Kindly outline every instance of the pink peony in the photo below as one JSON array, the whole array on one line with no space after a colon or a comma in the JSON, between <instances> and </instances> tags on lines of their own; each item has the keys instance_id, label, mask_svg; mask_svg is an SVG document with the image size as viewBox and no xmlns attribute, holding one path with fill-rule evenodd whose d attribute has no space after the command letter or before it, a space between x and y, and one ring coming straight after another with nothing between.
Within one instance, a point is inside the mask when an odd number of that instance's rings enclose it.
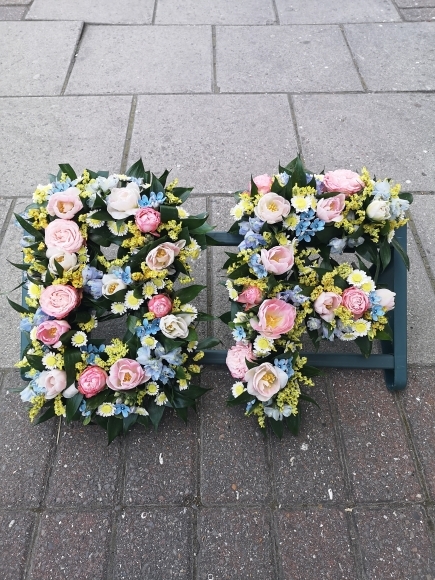
<instances>
[{"instance_id":1,"label":"pink peony","mask_svg":"<svg viewBox=\"0 0 435 580\"><path fill-rule=\"evenodd\" d=\"M269 250L263 249L261 251L261 261L267 272L279 275L290 271L294 263L294 254L292 246L275 246Z\"/></svg>"},{"instance_id":2,"label":"pink peony","mask_svg":"<svg viewBox=\"0 0 435 580\"><path fill-rule=\"evenodd\" d=\"M341 193L333 197L320 199L317 203L317 207L316 211L317 217L326 223L336 222L340 222L343 218L342 213L345 206L345 195Z\"/></svg>"},{"instance_id":3,"label":"pink peony","mask_svg":"<svg viewBox=\"0 0 435 580\"><path fill-rule=\"evenodd\" d=\"M378 289L374 292L380 299L380 305L387 311L394 309L395 305L395 297L396 293L391 291L387 289Z\"/></svg>"},{"instance_id":4,"label":"pink peony","mask_svg":"<svg viewBox=\"0 0 435 580\"><path fill-rule=\"evenodd\" d=\"M148 308L150 312L154 313L157 318L161 318L169 314L172 310L172 302L168 296L161 294L153 296L150 300L148 304Z\"/></svg>"},{"instance_id":5,"label":"pink peony","mask_svg":"<svg viewBox=\"0 0 435 580\"><path fill-rule=\"evenodd\" d=\"M356 173L349 170L340 169L340 170L331 171L326 173L323 180L323 190L327 192L338 192L349 196L360 191L364 188L364 184L359 175Z\"/></svg>"},{"instance_id":6,"label":"pink peony","mask_svg":"<svg viewBox=\"0 0 435 580\"><path fill-rule=\"evenodd\" d=\"M258 322L255 318L250 321L252 328L267 338L276 339L293 328L296 316L296 308L292 305L276 298L265 300L261 305L258 312Z\"/></svg>"},{"instance_id":7,"label":"pink peony","mask_svg":"<svg viewBox=\"0 0 435 580\"><path fill-rule=\"evenodd\" d=\"M150 233L159 236L155 233L157 228L161 222L161 217L159 212L149 207L145 207L138 210L135 216L135 220L136 224L140 231L146 233Z\"/></svg>"},{"instance_id":8,"label":"pink peony","mask_svg":"<svg viewBox=\"0 0 435 580\"><path fill-rule=\"evenodd\" d=\"M72 328L65 320L51 320L40 323L36 330L36 339L44 343L45 345L57 347L61 345L60 341L60 337L69 330Z\"/></svg>"},{"instance_id":9,"label":"pink peony","mask_svg":"<svg viewBox=\"0 0 435 580\"><path fill-rule=\"evenodd\" d=\"M56 219L49 224L45 230L45 243L48 248L54 248L72 253L76 252L84 245L84 239L76 222L64 219Z\"/></svg>"},{"instance_id":10,"label":"pink peony","mask_svg":"<svg viewBox=\"0 0 435 580\"><path fill-rule=\"evenodd\" d=\"M263 296L262 292L258 287L254 286L249 286L239 295L236 301L240 303L245 304L245 310L248 310L254 306L261 303Z\"/></svg>"},{"instance_id":11,"label":"pink peony","mask_svg":"<svg viewBox=\"0 0 435 580\"><path fill-rule=\"evenodd\" d=\"M342 297L342 305L346 307L353 315L355 320L356 319L360 318L369 307L369 300L367 294L358 288L353 286L343 291Z\"/></svg>"},{"instance_id":12,"label":"pink peony","mask_svg":"<svg viewBox=\"0 0 435 580\"><path fill-rule=\"evenodd\" d=\"M107 380L107 386L111 389L116 391L132 389L141 384L149 380L151 377L147 375L139 363L133 359L123 358L117 361L111 366Z\"/></svg>"},{"instance_id":13,"label":"pink peony","mask_svg":"<svg viewBox=\"0 0 435 580\"><path fill-rule=\"evenodd\" d=\"M37 379L37 383L39 387L45 388L45 397L47 400L55 398L58 394L65 390L66 386L66 372L58 369L53 369L55 370L41 372Z\"/></svg>"},{"instance_id":14,"label":"pink peony","mask_svg":"<svg viewBox=\"0 0 435 580\"><path fill-rule=\"evenodd\" d=\"M258 192L261 195L265 194L269 192L270 192L273 180L273 178L267 174L263 174L253 178L253 180L256 186L257 186Z\"/></svg>"},{"instance_id":15,"label":"pink peony","mask_svg":"<svg viewBox=\"0 0 435 580\"><path fill-rule=\"evenodd\" d=\"M226 361L227 366L233 378L243 379L248 369L246 363L246 359L250 361L256 360L256 358L252 351L252 345L239 342L228 350Z\"/></svg>"},{"instance_id":16,"label":"pink peony","mask_svg":"<svg viewBox=\"0 0 435 580\"><path fill-rule=\"evenodd\" d=\"M72 187L62 192L54 193L49 199L47 206L47 213L52 216L56 216L70 221L83 207L82 203L79 196L80 192L79 188Z\"/></svg>"},{"instance_id":17,"label":"pink peony","mask_svg":"<svg viewBox=\"0 0 435 580\"><path fill-rule=\"evenodd\" d=\"M80 303L80 295L77 289L72 286L59 284L50 286L43 290L40 297L40 306L45 313L58 319L63 319Z\"/></svg>"},{"instance_id":18,"label":"pink peony","mask_svg":"<svg viewBox=\"0 0 435 580\"><path fill-rule=\"evenodd\" d=\"M91 365L84 370L80 375L78 381L78 391L88 398L94 396L105 388L108 377L107 373L99 366Z\"/></svg>"},{"instance_id":19,"label":"pink peony","mask_svg":"<svg viewBox=\"0 0 435 580\"><path fill-rule=\"evenodd\" d=\"M254 211L258 218L270 224L272 224L283 221L283 217L287 217L290 212L290 202L278 194L270 192L264 195L260 199L257 206L255 207Z\"/></svg>"},{"instance_id":20,"label":"pink peony","mask_svg":"<svg viewBox=\"0 0 435 580\"><path fill-rule=\"evenodd\" d=\"M247 371L245 375L245 381L247 381L247 392L263 402L267 401L281 389L285 387L288 381L288 376L284 371L274 366L270 363L262 363L262 364Z\"/></svg>"},{"instance_id":21,"label":"pink peony","mask_svg":"<svg viewBox=\"0 0 435 580\"><path fill-rule=\"evenodd\" d=\"M334 319L335 315L335 310L342 304L342 299L339 295L332 292L322 292L314 302L314 309L320 316L324 321L330 322Z\"/></svg>"},{"instance_id":22,"label":"pink peony","mask_svg":"<svg viewBox=\"0 0 435 580\"><path fill-rule=\"evenodd\" d=\"M158 271L162 270L171 265L179 254L181 250L185 245L185 240L180 240L174 243L170 242L165 242L159 245L149 252L145 261L147 265L151 270Z\"/></svg>"}]
</instances>

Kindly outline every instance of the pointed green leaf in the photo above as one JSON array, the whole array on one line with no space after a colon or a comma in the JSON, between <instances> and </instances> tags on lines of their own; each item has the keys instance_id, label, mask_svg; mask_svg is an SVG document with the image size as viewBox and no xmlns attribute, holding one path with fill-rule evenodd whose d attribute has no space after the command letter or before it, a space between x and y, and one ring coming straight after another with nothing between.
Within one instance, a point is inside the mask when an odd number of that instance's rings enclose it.
<instances>
[{"instance_id":1,"label":"pointed green leaf","mask_svg":"<svg viewBox=\"0 0 435 580\"><path fill-rule=\"evenodd\" d=\"M115 416L108 417L107 427L108 441L108 445L118 436L122 433L123 429L123 422L122 418L123 417L119 418Z\"/></svg>"},{"instance_id":2,"label":"pointed green leaf","mask_svg":"<svg viewBox=\"0 0 435 580\"><path fill-rule=\"evenodd\" d=\"M69 177L72 181L78 178L73 168L68 164L59 164L60 170Z\"/></svg>"},{"instance_id":3,"label":"pointed green leaf","mask_svg":"<svg viewBox=\"0 0 435 580\"><path fill-rule=\"evenodd\" d=\"M282 439L284 427L283 421L277 421L272 418L268 418L268 422L271 426L272 430L279 439Z\"/></svg>"},{"instance_id":4,"label":"pointed green leaf","mask_svg":"<svg viewBox=\"0 0 435 580\"><path fill-rule=\"evenodd\" d=\"M54 407L54 402L51 402L50 406L40 415L36 419L34 422L35 426L36 425L40 424L56 416L55 414Z\"/></svg>"},{"instance_id":5,"label":"pointed green leaf","mask_svg":"<svg viewBox=\"0 0 435 580\"><path fill-rule=\"evenodd\" d=\"M151 421L156 431L161 420L165 410L165 406L159 406L152 400L149 404L147 408L147 409Z\"/></svg>"},{"instance_id":6,"label":"pointed green leaf","mask_svg":"<svg viewBox=\"0 0 435 580\"><path fill-rule=\"evenodd\" d=\"M65 369L67 377L67 386L75 384L76 376L76 370L75 366L77 362L82 362L81 351L76 348L70 347L65 347L64 358Z\"/></svg>"},{"instance_id":7,"label":"pointed green leaf","mask_svg":"<svg viewBox=\"0 0 435 580\"><path fill-rule=\"evenodd\" d=\"M17 213L13 213L17 221L24 230L31 235L37 240L41 240L43 239L43 235L40 230L38 230L31 224L25 219Z\"/></svg>"},{"instance_id":8,"label":"pointed green leaf","mask_svg":"<svg viewBox=\"0 0 435 580\"><path fill-rule=\"evenodd\" d=\"M384 238L380 246L380 257L383 270L387 267L390 262L391 258L391 249L387 239Z\"/></svg>"},{"instance_id":9,"label":"pointed green leaf","mask_svg":"<svg viewBox=\"0 0 435 580\"><path fill-rule=\"evenodd\" d=\"M208 349L218 345L222 342L218 339L210 337L208 337L198 342L197 349L200 350Z\"/></svg>"},{"instance_id":10,"label":"pointed green leaf","mask_svg":"<svg viewBox=\"0 0 435 580\"><path fill-rule=\"evenodd\" d=\"M76 395L70 398L66 399L66 419L68 422L72 420L81 403L83 399L83 394L79 393L76 394Z\"/></svg>"},{"instance_id":11,"label":"pointed green leaf","mask_svg":"<svg viewBox=\"0 0 435 580\"><path fill-rule=\"evenodd\" d=\"M185 304L189 302L198 296L201 291L206 288L206 286L200 285L193 285L188 287L180 289L175 292L175 296L180 300L181 304Z\"/></svg>"},{"instance_id":12,"label":"pointed green leaf","mask_svg":"<svg viewBox=\"0 0 435 580\"><path fill-rule=\"evenodd\" d=\"M395 237L393 238L391 243L402 259L406 267L408 271L410 267L409 258L407 254L402 247Z\"/></svg>"},{"instance_id":13,"label":"pointed green leaf","mask_svg":"<svg viewBox=\"0 0 435 580\"><path fill-rule=\"evenodd\" d=\"M146 173L142 160L142 158L141 158L136 162L127 170L126 175L137 178L145 178L146 174Z\"/></svg>"},{"instance_id":14,"label":"pointed green leaf","mask_svg":"<svg viewBox=\"0 0 435 580\"><path fill-rule=\"evenodd\" d=\"M12 301L8 298L7 299L11 307L19 313L28 314L29 312L27 309L20 305Z\"/></svg>"}]
</instances>

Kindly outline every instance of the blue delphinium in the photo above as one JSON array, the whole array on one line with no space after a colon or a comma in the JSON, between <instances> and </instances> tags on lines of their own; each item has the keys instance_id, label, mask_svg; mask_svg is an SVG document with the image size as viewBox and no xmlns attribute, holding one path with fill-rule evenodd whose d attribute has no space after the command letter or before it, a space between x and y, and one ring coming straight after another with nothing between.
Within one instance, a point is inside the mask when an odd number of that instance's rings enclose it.
<instances>
[{"instance_id":1,"label":"blue delphinium","mask_svg":"<svg viewBox=\"0 0 435 580\"><path fill-rule=\"evenodd\" d=\"M258 278L263 278L267 276L267 272L260 260L260 258L258 254L253 254L249 259L248 263L250 267L251 267Z\"/></svg>"},{"instance_id":2,"label":"blue delphinium","mask_svg":"<svg viewBox=\"0 0 435 580\"><path fill-rule=\"evenodd\" d=\"M145 193L138 202L139 207L143 208L150 207L156 209L166 200L166 196L161 192L156 193L151 191L148 197Z\"/></svg>"},{"instance_id":3,"label":"blue delphinium","mask_svg":"<svg viewBox=\"0 0 435 580\"><path fill-rule=\"evenodd\" d=\"M293 375L294 375L294 370L292 366L292 358L286 359L281 359L275 358L274 361L274 366L280 369L286 373L289 378Z\"/></svg>"},{"instance_id":4,"label":"blue delphinium","mask_svg":"<svg viewBox=\"0 0 435 580\"><path fill-rule=\"evenodd\" d=\"M303 295L301 287L297 285L291 290L286 290L282 292L277 293L276 298L277 298L286 302L291 302L294 304L300 305L309 300L309 298Z\"/></svg>"},{"instance_id":5,"label":"blue delphinium","mask_svg":"<svg viewBox=\"0 0 435 580\"><path fill-rule=\"evenodd\" d=\"M304 241L309 242L316 232L324 229L325 223L324 221L317 218L315 212L310 208L309 210L300 214L300 220L296 228L296 234L298 241Z\"/></svg>"},{"instance_id":6,"label":"blue delphinium","mask_svg":"<svg viewBox=\"0 0 435 580\"><path fill-rule=\"evenodd\" d=\"M331 254L342 254L347 244L348 238L345 237L341 239L339 238L332 238L327 245L331 247Z\"/></svg>"},{"instance_id":7,"label":"blue delphinium","mask_svg":"<svg viewBox=\"0 0 435 580\"><path fill-rule=\"evenodd\" d=\"M128 417L128 416L130 412L130 407L122 403L116 403L115 406L115 415L116 415L123 414L121 415L125 418Z\"/></svg>"},{"instance_id":8,"label":"blue delphinium","mask_svg":"<svg viewBox=\"0 0 435 580\"><path fill-rule=\"evenodd\" d=\"M259 233L265 222L260 219L256 217L250 217L248 221L244 221L240 222L239 227L239 234L244 236L251 230L256 233Z\"/></svg>"},{"instance_id":9,"label":"blue delphinium","mask_svg":"<svg viewBox=\"0 0 435 580\"><path fill-rule=\"evenodd\" d=\"M140 338L151 335L155 335L160 329L160 319L156 318L150 322L146 319L143 320L142 325L135 328L136 335Z\"/></svg>"},{"instance_id":10,"label":"blue delphinium","mask_svg":"<svg viewBox=\"0 0 435 580\"><path fill-rule=\"evenodd\" d=\"M246 234L244 239L238 246L239 250L254 249L258 248L260 246L266 246L267 243L263 236L250 230Z\"/></svg>"},{"instance_id":11,"label":"blue delphinium","mask_svg":"<svg viewBox=\"0 0 435 580\"><path fill-rule=\"evenodd\" d=\"M237 325L232 332L232 335L235 341L238 342L245 339L246 337L246 333L243 327L238 325Z\"/></svg>"}]
</instances>

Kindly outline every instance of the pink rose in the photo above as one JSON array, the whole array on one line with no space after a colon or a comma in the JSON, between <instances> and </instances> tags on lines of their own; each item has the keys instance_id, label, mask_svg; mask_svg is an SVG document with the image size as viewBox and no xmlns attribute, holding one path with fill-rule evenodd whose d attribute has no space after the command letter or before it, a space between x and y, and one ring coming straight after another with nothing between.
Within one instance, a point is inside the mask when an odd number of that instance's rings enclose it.
<instances>
[{"instance_id":1,"label":"pink rose","mask_svg":"<svg viewBox=\"0 0 435 580\"><path fill-rule=\"evenodd\" d=\"M267 174L263 174L253 178L253 180L256 186L257 186L258 192L261 195L265 194L269 192L270 192L273 180L273 178Z\"/></svg>"},{"instance_id":2,"label":"pink rose","mask_svg":"<svg viewBox=\"0 0 435 580\"><path fill-rule=\"evenodd\" d=\"M36 332L36 338L40 341L49 346L60 346L60 337L69 330L72 328L65 320L48 320L50 321L43 322L37 327Z\"/></svg>"},{"instance_id":3,"label":"pink rose","mask_svg":"<svg viewBox=\"0 0 435 580\"><path fill-rule=\"evenodd\" d=\"M248 310L254 306L261 303L263 296L262 292L258 287L254 286L250 286L244 290L238 297L236 301L240 303L245 304L245 310Z\"/></svg>"},{"instance_id":4,"label":"pink rose","mask_svg":"<svg viewBox=\"0 0 435 580\"><path fill-rule=\"evenodd\" d=\"M78 188L72 187L62 192L54 193L49 199L47 206L47 211L49 215L54 216L68 220L72 219L83 207L82 203L79 196L80 192Z\"/></svg>"},{"instance_id":5,"label":"pink rose","mask_svg":"<svg viewBox=\"0 0 435 580\"><path fill-rule=\"evenodd\" d=\"M58 319L63 319L80 303L80 295L77 289L72 286L59 284L50 286L43 290L40 297L40 306L45 313Z\"/></svg>"},{"instance_id":6,"label":"pink rose","mask_svg":"<svg viewBox=\"0 0 435 580\"><path fill-rule=\"evenodd\" d=\"M314 302L314 309L320 316L324 321L330 322L334 319L335 315L335 310L340 306L342 302L342 297L332 292L322 292Z\"/></svg>"},{"instance_id":7,"label":"pink rose","mask_svg":"<svg viewBox=\"0 0 435 580\"><path fill-rule=\"evenodd\" d=\"M55 398L58 394L65 390L66 386L66 372L58 369L53 369L55 370L41 372L37 380L38 387L45 388L45 397L47 400Z\"/></svg>"},{"instance_id":8,"label":"pink rose","mask_svg":"<svg viewBox=\"0 0 435 580\"><path fill-rule=\"evenodd\" d=\"M323 190L329 192L339 192L344 194L347 196L351 195L360 191L364 188L364 184L359 175L356 173L349 170L340 169L340 170L331 171L326 173L323 180Z\"/></svg>"},{"instance_id":9,"label":"pink rose","mask_svg":"<svg viewBox=\"0 0 435 580\"><path fill-rule=\"evenodd\" d=\"M343 291L342 297L342 304L349 310L350 310L354 317L356 319L360 318L369 307L369 300L367 294L358 288L353 286Z\"/></svg>"},{"instance_id":10,"label":"pink rose","mask_svg":"<svg viewBox=\"0 0 435 580\"><path fill-rule=\"evenodd\" d=\"M157 318L161 318L169 314L172 310L172 302L168 296L161 294L153 296L150 300L148 304L148 308L150 312L154 313Z\"/></svg>"},{"instance_id":11,"label":"pink rose","mask_svg":"<svg viewBox=\"0 0 435 580\"><path fill-rule=\"evenodd\" d=\"M64 219L56 219L49 224L45 230L45 243L48 248L55 248L72 253L76 252L84 245L84 239L76 222Z\"/></svg>"},{"instance_id":12,"label":"pink rose","mask_svg":"<svg viewBox=\"0 0 435 580\"><path fill-rule=\"evenodd\" d=\"M342 212L345 206L345 195L341 193L333 197L320 199L317 203L317 207L316 211L317 217L326 223L339 222L343 219Z\"/></svg>"},{"instance_id":13,"label":"pink rose","mask_svg":"<svg viewBox=\"0 0 435 580\"><path fill-rule=\"evenodd\" d=\"M80 375L78 381L78 391L88 398L94 396L105 388L108 377L107 373L99 366L91 365L84 370Z\"/></svg>"},{"instance_id":14,"label":"pink rose","mask_svg":"<svg viewBox=\"0 0 435 580\"><path fill-rule=\"evenodd\" d=\"M126 358L122 358L115 362L111 367L106 381L109 388L116 391L133 389L135 387L149 380L151 377L147 375L140 364L134 360Z\"/></svg>"},{"instance_id":15,"label":"pink rose","mask_svg":"<svg viewBox=\"0 0 435 580\"><path fill-rule=\"evenodd\" d=\"M387 289L378 289L374 292L380 299L380 305L387 311L394 309L395 305L395 297L396 293L391 291Z\"/></svg>"},{"instance_id":16,"label":"pink rose","mask_svg":"<svg viewBox=\"0 0 435 580\"><path fill-rule=\"evenodd\" d=\"M159 212L149 207L145 207L138 210L135 216L135 220L136 224L140 231L147 233L151 233L154 235L157 228L161 222L161 217Z\"/></svg>"},{"instance_id":17,"label":"pink rose","mask_svg":"<svg viewBox=\"0 0 435 580\"><path fill-rule=\"evenodd\" d=\"M240 342L228 350L226 361L227 366L233 378L243 379L248 369L246 363L246 359L250 361L256 360L256 358L252 351L252 345L250 344L246 345Z\"/></svg>"},{"instance_id":18,"label":"pink rose","mask_svg":"<svg viewBox=\"0 0 435 580\"><path fill-rule=\"evenodd\" d=\"M262 335L272 339L279 338L283 334L289 331L293 328L296 316L296 308L292 305L276 298L265 300L261 305L258 312L258 321L251 319L250 323L253 329Z\"/></svg>"},{"instance_id":19,"label":"pink rose","mask_svg":"<svg viewBox=\"0 0 435 580\"><path fill-rule=\"evenodd\" d=\"M261 261L267 272L279 275L284 273L290 271L294 263L294 254L292 246L276 246L269 250L263 249L261 251Z\"/></svg>"},{"instance_id":20,"label":"pink rose","mask_svg":"<svg viewBox=\"0 0 435 580\"><path fill-rule=\"evenodd\" d=\"M132 215L135 215L139 209L138 202L140 198L140 191L139 186L135 183L128 183L125 188L113 188L106 199L108 212L115 220L124 219Z\"/></svg>"},{"instance_id":21,"label":"pink rose","mask_svg":"<svg viewBox=\"0 0 435 580\"><path fill-rule=\"evenodd\" d=\"M179 254L181 250L185 245L185 240L180 240L174 243L170 242L165 242L159 245L149 252L145 261L148 267L152 270L159 271L164 269L171 265Z\"/></svg>"},{"instance_id":22,"label":"pink rose","mask_svg":"<svg viewBox=\"0 0 435 580\"><path fill-rule=\"evenodd\" d=\"M285 387L288 381L288 377L285 372L269 363L262 363L262 364L247 371L245 375L245 381L247 381L247 392L263 402L267 401L281 389Z\"/></svg>"},{"instance_id":23,"label":"pink rose","mask_svg":"<svg viewBox=\"0 0 435 580\"><path fill-rule=\"evenodd\" d=\"M283 221L283 217L287 217L290 212L290 202L278 194L270 192L265 194L260 199L257 206L255 207L254 211L258 218L270 224L272 224Z\"/></svg>"}]
</instances>

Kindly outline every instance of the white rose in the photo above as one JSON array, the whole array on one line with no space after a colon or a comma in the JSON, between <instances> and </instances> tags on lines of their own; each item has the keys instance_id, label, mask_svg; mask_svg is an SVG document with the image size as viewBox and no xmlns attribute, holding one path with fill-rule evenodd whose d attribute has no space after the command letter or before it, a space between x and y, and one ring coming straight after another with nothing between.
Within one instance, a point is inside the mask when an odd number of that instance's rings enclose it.
<instances>
[{"instance_id":1,"label":"white rose","mask_svg":"<svg viewBox=\"0 0 435 580\"><path fill-rule=\"evenodd\" d=\"M282 221L283 217L287 217L290 212L290 203L284 198L276 193L270 192L262 196L254 210L256 215L263 221L267 222L269 224L273 224Z\"/></svg>"},{"instance_id":2,"label":"white rose","mask_svg":"<svg viewBox=\"0 0 435 580\"><path fill-rule=\"evenodd\" d=\"M391 291L387 289L377 289L375 292L380 299L380 305L388 311L394 309L395 305L395 297L396 293Z\"/></svg>"},{"instance_id":3,"label":"white rose","mask_svg":"<svg viewBox=\"0 0 435 580\"><path fill-rule=\"evenodd\" d=\"M46 254L49 259L48 269L52 275L57 276L58 274L56 269L55 262L56 262L63 268L64 272L68 272L76 270L78 268L77 259L77 255L57 248L48 248Z\"/></svg>"},{"instance_id":4,"label":"white rose","mask_svg":"<svg viewBox=\"0 0 435 580\"><path fill-rule=\"evenodd\" d=\"M135 214L139 210L138 202L140 198L140 190L137 184L129 182L125 188L113 188L110 194L107 198L107 212L116 220L125 218Z\"/></svg>"},{"instance_id":5,"label":"white rose","mask_svg":"<svg viewBox=\"0 0 435 580\"><path fill-rule=\"evenodd\" d=\"M366 210L367 216L374 221L382 221L386 220L390 218L390 213L389 202L381 200L373 200L369 205Z\"/></svg>"},{"instance_id":6,"label":"white rose","mask_svg":"<svg viewBox=\"0 0 435 580\"><path fill-rule=\"evenodd\" d=\"M165 316L160 319L160 329L164 335L170 338L186 338L190 332L188 327L192 319L191 315L185 314L174 315L170 314L170 315Z\"/></svg>"},{"instance_id":7,"label":"white rose","mask_svg":"<svg viewBox=\"0 0 435 580\"><path fill-rule=\"evenodd\" d=\"M113 274L105 274L102 279L102 294L107 297L119 291L127 288L127 286L122 280L118 278Z\"/></svg>"}]
</instances>

